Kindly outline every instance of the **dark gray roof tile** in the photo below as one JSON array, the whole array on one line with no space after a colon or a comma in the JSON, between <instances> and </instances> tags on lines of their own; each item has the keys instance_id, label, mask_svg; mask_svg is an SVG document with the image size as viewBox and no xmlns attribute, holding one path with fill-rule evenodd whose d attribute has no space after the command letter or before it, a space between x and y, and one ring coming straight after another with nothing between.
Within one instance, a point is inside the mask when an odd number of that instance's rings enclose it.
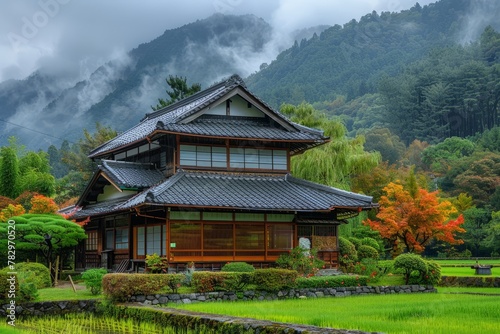
<instances>
[{"instance_id":1,"label":"dark gray roof tile","mask_svg":"<svg viewBox=\"0 0 500 334\"><path fill-rule=\"evenodd\" d=\"M121 206L121 208L131 208L142 204L196 206L228 208L236 208L254 210L318 211L325 210L330 210L335 207L355 210L364 209L370 209L376 206L372 201L372 197L356 194L338 189L325 186L320 186L311 182L300 180L287 175L259 175L201 172L190 172L180 171L174 176L162 183L132 198Z\"/></svg>"},{"instance_id":2,"label":"dark gray roof tile","mask_svg":"<svg viewBox=\"0 0 500 334\"><path fill-rule=\"evenodd\" d=\"M154 168L154 165L147 163L139 163L120 161L103 160L99 167L102 172L106 174L115 184L121 188L141 189L148 188L160 182L165 178L162 172Z\"/></svg>"}]
</instances>

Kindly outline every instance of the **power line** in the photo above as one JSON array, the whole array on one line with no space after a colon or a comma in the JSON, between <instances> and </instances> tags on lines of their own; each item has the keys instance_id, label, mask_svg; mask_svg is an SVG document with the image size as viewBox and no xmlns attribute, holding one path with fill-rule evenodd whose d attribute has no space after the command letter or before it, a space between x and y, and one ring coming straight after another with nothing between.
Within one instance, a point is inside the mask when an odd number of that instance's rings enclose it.
<instances>
[{"instance_id":1,"label":"power line","mask_svg":"<svg viewBox=\"0 0 500 334\"><path fill-rule=\"evenodd\" d=\"M65 141L65 140L72 144L76 144L75 143L69 140L59 137L45 133L41 131L35 129L29 128L25 126L14 123L3 119L0 119L0 121L11 125L16 126L23 129L36 133L40 134L56 139L63 141Z\"/></svg>"}]
</instances>

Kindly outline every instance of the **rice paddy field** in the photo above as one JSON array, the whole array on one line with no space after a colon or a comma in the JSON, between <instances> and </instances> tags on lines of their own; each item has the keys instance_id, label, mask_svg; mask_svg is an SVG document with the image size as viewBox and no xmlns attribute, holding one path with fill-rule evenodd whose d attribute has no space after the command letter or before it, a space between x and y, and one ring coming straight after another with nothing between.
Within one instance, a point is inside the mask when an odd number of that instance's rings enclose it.
<instances>
[{"instance_id":1,"label":"rice paddy field","mask_svg":"<svg viewBox=\"0 0 500 334\"><path fill-rule=\"evenodd\" d=\"M343 298L331 298L258 302L220 303L202 303L178 306L179 308L201 312L231 315L236 316L291 323L296 323L335 328L391 333L410 334L444 333L457 334L482 333L500 333L500 294L478 295L446 293L429 294L360 296Z\"/></svg>"}]
</instances>

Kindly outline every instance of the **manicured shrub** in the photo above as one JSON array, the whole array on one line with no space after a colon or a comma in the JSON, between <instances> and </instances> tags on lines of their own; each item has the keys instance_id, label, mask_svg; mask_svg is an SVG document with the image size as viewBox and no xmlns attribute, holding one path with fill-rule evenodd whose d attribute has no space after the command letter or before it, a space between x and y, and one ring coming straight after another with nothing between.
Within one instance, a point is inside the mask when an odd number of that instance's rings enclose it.
<instances>
[{"instance_id":1,"label":"manicured shrub","mask_svg":"<svg viewBox=\"0 0 500 334\"><path fill-rule=\"evenodd\" d=\"M437 285L441 279L441 269L440 265L436 262L431 260L424 260L426 263L426 271L418 271L416 270L411 273L409 281L410 285L411 284Z\"/></svg>"},{"instance_id":2,"label":"manicured shrub","mask_svg":"<svg viewBox=\"0 0 500 334\"><path fill-rule=\"evenodd\" d=\"M102 268L100 269L90 269L85 271L81 276L85 283L87 289L89 289L93 295L96 295L101 293L102 287L102 280L103 276L107 274L107 270Z\"/></svg>"},{"instance_id":3,"label":"manicured shrub","mask_svg":"<svg viewBox=\"0 0 500 334\"><path fill-rule=\"evenodd\" d=\"M357 250L358 258L359 260L366 259L373 259L375 260L379 258L379 254L377 250L374 248L370 246L366 245L361 245Z\"/></svg>"},{"instance_id":4,"label":"manicured shrub","mask_svg":"<svg viewBox=\"0 0 500 334\"><path fill-rule=\"evenodd\" d=\"M296 247L287 253L280 255L276 262L279 268L297 271L300 275L309 276L313 276L319 269L323 267L324 263L325 262L317 258L317 252L314 250L307 250L300 247Z\"/></svg>"},{"instance_id":5,"label":"manicured shrub","mask_svg":"<svg viewBox=\"0 0 500 334\"><path fill-rule=\"evenodd\" d=\"M118 274L105 274L102 280L102 286L104 294L107 298L116 301L125 301L133 295L145 295L161 293L167 290L176 293L181 283L185 279L183 274Z\"/></svg>"},{"instance_id":6,"label":"manicured shrub","mask_svg":"<svg viewBox=\"0 0 500 334\"><path fill-rule=\"evenodd\" d=\"M368 277L364 276L342 275L337 276L317 276L305 278L306 277L299 277L296 282L297 282L297 288L328 288L345 287L362 286L366 286L368 282Z\"/></svg>"},{"instance_id":7,"label":"manicured shrub","mask_svg":"<svg viewBox=\"0 0 500 334\"><path fill-rule=\"evenodd\" d=\"M393 273L394 269L394 261L392 260L380 260L377 262L377 266L379 270L380 270L382 274L386 275L390 273Z\"/></svg>"},{"instance_id":8,"label":"manicured shrub","mask_svg":"<svg viewBox=\"0 0 500 334\"><path fill-rule=\"evenodd\" d=\"M230 262L226 264L221 268L222 273L223 272L254 272L255 268L251 265L245 262Z\"/></svg>"},{"instance_id":9,"label":"manicured shrub","mask_svg":"<svg viewBox=\"0 0 500 334\"><path fill-rule=\"evenodd\" d=\"M191 286L198 292L227 291L242 291L252 280L253 274L246 272L243 273L239 272L216 272L201 271L192 273Z\"/></svg>"},{"instance_id":10,"label":"manicured shrub","mask_svg":"<svg viewBox=\"0 0 500 334\"><path fill-rule=\"evenodd\" d=\"M28 282L33 283L36 287L38 289L49 287L52 285L49 269L44 265L40 263L32 262L23 262L15 264L17 274L26 273L24 279Z\"/></svg>"},{"instance_id":11,"label":"manicured shrub","mask_svg":"<svg viewBox=\"0 0 500 334\"><path fill-rule=\"evenodd\" d=\"M360 249L359 248L362 244L361 239L354 237L348 237L347 240L348 240L352 243L353 243L356 249Z\"/></svg>"},{"instance_id":12,"label":"manicured shrub","mask_svg":"<svg viewBox=\"0 0 500 334\"><path fill-rule=\"evenodd\" d=\"M340 254L339 263L340 269L345 272L349 272L353 267L354 263L356 262L358 257L356 249L353 243L343 237L339 237L339 250Z\"/></svg>"},{"instance_id":13,"label":"manicured shrub","mask_svg":"<svg viewBox=\"0 0 500 334\"><path fill-rule=\"evenodd\" d=\"M277 291L285 289L294 288L296 285L296 281L298 277L298 272L294 270L280 269L271 268L269 269L259 269L255 270L254 275L254 282L259 290L272 291Z\"/></svg>"},{"instance_id":14,"label":"manicured shrub","mask_svg":"<svg viewBox=\"0 0 500 334\"><path fill-rule=\"evenodd\" d=\"M424 259L420 256L415 254L410 253L402 254L395 258L394 263L394 267L397 271L398 269L402 271L405 278L405 284L408 284L411 275L413 271L417 271L421 273L423 272L427 272L427 265Z\"/></svg>"},{"instance_id":15,"label":"manicured shrub","mask_svg":"<svg viewBox=\"0 0 500 334\"><path fill-rule=\"evenodd\" d=\"M377 250L378 251L380 251L380 246L378 242L374 238L368 237L364 237L361 241L362 245L365 245L370 246ZM358 246L357 249L359 250Z\"/></svg>"}]
</instances>

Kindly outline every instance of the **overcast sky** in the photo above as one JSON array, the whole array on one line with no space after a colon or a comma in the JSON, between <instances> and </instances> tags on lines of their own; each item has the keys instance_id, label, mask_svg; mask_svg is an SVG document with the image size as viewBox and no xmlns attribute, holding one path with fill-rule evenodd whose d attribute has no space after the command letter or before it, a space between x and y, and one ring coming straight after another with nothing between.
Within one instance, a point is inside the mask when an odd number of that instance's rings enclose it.
<instances>
[{"instance_id":1,"label":"overcast sky","mask_svg":"<svg viewBox=\"0 0 500 334\"><path fill-rule=\"evenodd\" d=\"M55 73L69 73L83 78L104 62L160 35L165 31L209 16L217 12L227 14L253 14L264 19L281 32L287 32L302 28L323 24L330 25L346 23L352 19L358 20L362 16L375 10L379 13L383 11L397 12L412 7L417 1L413 0L217 0L23 0L0 0L0 82L10 78L19 79L24 78L41 66ZM437 0L419 0L420 5L424 6Z\"/></svg>"}]
</instances>

